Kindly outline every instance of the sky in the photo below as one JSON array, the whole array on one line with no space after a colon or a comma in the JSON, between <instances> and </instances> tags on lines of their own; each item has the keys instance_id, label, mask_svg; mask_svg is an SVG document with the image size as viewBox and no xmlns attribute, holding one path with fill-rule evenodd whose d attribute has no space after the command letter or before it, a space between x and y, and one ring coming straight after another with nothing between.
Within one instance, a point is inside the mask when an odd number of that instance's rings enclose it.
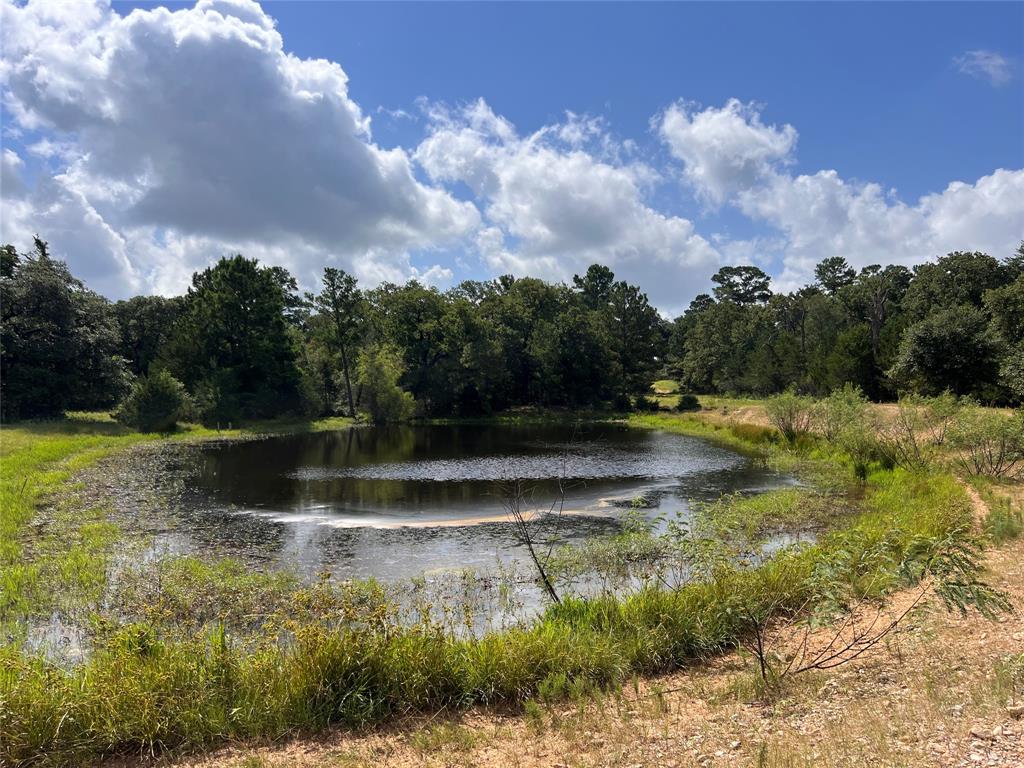
<instances>
[{"instance_id":1,"label":"sky","mask_svg":"<svg viewBox=\"0 0 1024 768\"><path fill-rule=\"evenodd\" d=\"M509 273L565 281L597 261L642 287L665 314L679 314L723 264L756 264L771 274L775 290L791 290L813 279L814 263L839 255L855 266L920 263L953 250L980 250L1006 258L1024 237L1024 3L365 3L216 0L171 4L0 0L0 90L2 94L0 239L28 251L37 232L89 287L115 299L140 293L181 294L196 271L236 251L290 269L306 289L314 289L325 264L349 270L366 286L415 279L441 288Z\"/></svg>"}]
</instances>

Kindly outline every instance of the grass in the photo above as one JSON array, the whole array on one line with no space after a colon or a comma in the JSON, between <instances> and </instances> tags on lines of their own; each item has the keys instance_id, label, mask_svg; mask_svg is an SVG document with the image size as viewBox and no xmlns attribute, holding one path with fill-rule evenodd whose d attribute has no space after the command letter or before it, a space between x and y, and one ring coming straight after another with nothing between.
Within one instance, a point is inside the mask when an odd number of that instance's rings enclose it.
<instances>
[{"instance_id":1,"label":"grass","mask_svg":"<svg viewBox=\"0 0 1024 768\"><path fill-rule=\"evenodd\" d=\"M248 424L239 429L219 431L187 424L171 435L135 433L102 413L69 413L64 419L4 425L0 431L0 615L0 627L9 628L12 619L48 608L54 597L67 590L94 592L103 578L109 553L120 533L106 521L105 509L60 505L76 490L69 487L69 480L80 471L115 452L145 442L235 437L240 435L340 428L351 423L349 419L335 418L314 421L288 420ZM43 530L30 538L25 531L43 505L55 506Z\"/></svg>"},{"instance_id":2,"label":"grass","mask_svg":"<svg viewBox=\"0 0 1024 768\"><path fill-rule=\"evenodd\" d=\"M475 704L520 704L535 698L579 697L622 684L631 678L678 668L734 647L750 629L746 616L766 611L794 612L814 600L829 599L837 581L859 595L875 599L906 583L906 558L928 558L928 542L965 529L971 518L970 501L952 476L874 469L865 479L861 509L813 545L785 550L757 567L720 567L709 577L670 591L647 586L625 596L569 597L550 607L531 624L471 637L457 636L427 622L412 626L399 623L360 586L340 603L328 584L299 590L276 610L290 618L247 635L234 629L240 622L228 607L243 616L288 592L287 586L243 573L229 565L181 562L158 599L144 595L139 598L172 616L195 614L195 621L170 633L157 616L110 628L83 664L66 670L12 644L0 651L0 763L73 765L111 755L199 749L230 739L275 737L334 724L359 726L402 714L463 708ZM156 437L129 434L103 421L94 434L80 434L74 420L65 425L23 427L3 449L18 471L3 469L21 511L10 517L11 532L20 536L37 505L80 467L120 447ZM769 429L749 433L683 416L633 416L631 423L708 437L758 455L789 455ZM807 516L797 497L782 494L753 504L746 512L765 521ZM836 456L808 444L797 451L821 464ZM819 577L827 565L828 584ZM198 429L182 437L204 436Z\"/></svg>"}]
</instances>

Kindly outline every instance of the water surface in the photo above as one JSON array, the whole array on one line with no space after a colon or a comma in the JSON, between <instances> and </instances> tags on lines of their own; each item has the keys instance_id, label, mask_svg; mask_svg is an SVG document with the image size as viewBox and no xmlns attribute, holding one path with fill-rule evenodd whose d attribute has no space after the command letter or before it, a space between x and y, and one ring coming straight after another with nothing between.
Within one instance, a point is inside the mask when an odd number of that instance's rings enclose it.
<instances>
[{"instance_id":1,"label":"water surface","mask_svg":"<svg viewBox=\"0 0 1024 768\"><path fill-rule=\"evenodd\" d=\"M376 577L391 581L440 570L486 566L523 557L524 553L508 521L506 484L511 478L523 478L528 490L527 509L562 509L557 526L548 526L566 543L617 531L634 498L646 499L642 513L650 517L688 515L695 501L712 500L729 491L757 492L793 483L792 478L761 468L751 459L701 439L608 423L523 425L479 424L370 427L206 445L193 450L181 469L188 490L175 504L179 524L157 536L157 552L215 553L286 566L309 576L325 570L342 577Z\"/></svg>"}]
</instances>

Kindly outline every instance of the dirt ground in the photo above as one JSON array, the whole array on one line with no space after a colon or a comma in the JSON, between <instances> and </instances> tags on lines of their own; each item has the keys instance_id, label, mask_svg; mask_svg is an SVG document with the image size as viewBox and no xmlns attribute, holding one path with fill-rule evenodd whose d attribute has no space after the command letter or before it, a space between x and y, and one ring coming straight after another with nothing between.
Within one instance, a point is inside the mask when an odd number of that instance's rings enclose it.
<instances>
[{"instance_id":1,"label":"dirt ground","mask_svg":"<svg viewBox=\"0 0 1024 768\"><path fill-rule=\"evenodd\" d=\"M926 598L890 638L856 660L826 671L813 671L784 679L781 693L766 703L753 696L754 669L751 658L737 652L705 665L663 677L627 684L621 691L578 702L530 706L521 714L479 711L407 720L360 734L342 730L275 744L243 745L172 763L177 768L296 768L338 766L490 766L571 768L576 766L679 767L687 766L836 767L886 766L944 768L956 766L1024 766L1024 680L1014 679L1007 661L1024 652L1024 539L988 552L991 582L1008 592L1018 611L994 622L973 614L967 617L949 614L932 598ZM793 628L779 628L772 638L777 647L793 647ZM915 593L900 594L890 608L896 612L913 600ZM831 633L819 632L810 639L821 648Z\"/></svg>"}]
</instances>

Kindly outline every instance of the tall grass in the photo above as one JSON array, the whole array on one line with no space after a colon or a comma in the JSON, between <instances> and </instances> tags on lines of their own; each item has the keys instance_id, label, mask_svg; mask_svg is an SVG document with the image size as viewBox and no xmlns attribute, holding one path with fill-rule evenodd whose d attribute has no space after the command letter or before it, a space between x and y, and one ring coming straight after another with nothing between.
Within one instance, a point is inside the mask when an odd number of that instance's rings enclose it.
<instances>
[{"instance_id":1,"label":"tall grass","mask_svg":"<svg viewBox=\"0 0 1024 768\"><path fill-rule=\"evenodd\" d=\"M881 594L900 585L898 565L921 537L940 536L963 527L971 514L968 499L953 479L894 470L870 474L863 513L815 545L784 551L757 568L725 568L711 578L668 590L647 587L624 597L573 598L551 607L530 626L492 632L479 637L458 637L425 625L410 627L388 622L298 623L287 631L246 638L233 636L220 625L177 636L162 636L153 625L138 623L120 628L80 666L65 670L11 647L0 652L0 762L11 765L44 764L71 765L103 756L202 747L227 739L277 736L297 730L314 730L332 723L360 725L403 713L488 703L519 703L542 690L611 686L638 674L665 670L705 658L737 644L747 630L743 615L756 610L795 611L817 597L821 581L813 577L822 563L829 563L830 578L854 584L865 594Z\"/></svg>"}]
</instances>

